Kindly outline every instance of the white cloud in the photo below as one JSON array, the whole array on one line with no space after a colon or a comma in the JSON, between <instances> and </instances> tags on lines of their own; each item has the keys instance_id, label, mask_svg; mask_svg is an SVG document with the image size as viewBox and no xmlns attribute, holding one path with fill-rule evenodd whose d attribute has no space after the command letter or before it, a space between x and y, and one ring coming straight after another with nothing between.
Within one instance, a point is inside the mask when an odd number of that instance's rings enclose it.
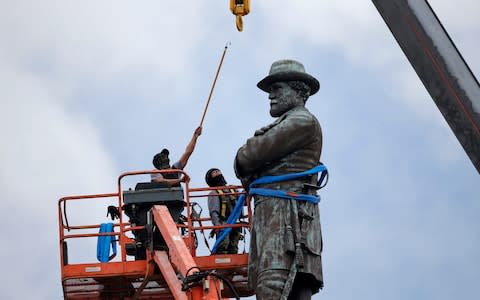
<instances>
[{"instance_id":1,"label":"white cloud","mask_svg":"<svg viewBox=\"0 0 480 300\"><path fill-rule=\"evenodd\" d=\"M373 64L378 67L383 65L392 59L391 51L395 49L395 44L385 42L385 36L388 30L372 4L358 1L348 1L344 0L335 2L313 1L304 1L300 4L293 1L284 1L280 3L276 1L261 1L257 3L259 10L255 12L265 23L263 25L268 34L275 37L267 43L275 42L271 46L274 51L287 49L293 52L299 52L296 42L320 49L319 54L326 50L332 50L339 51L354 63L371 66Z\"/></svg>"},{"instance_id":2,"label":"white cloud","mask_svg":"<svg viewBox=\"0 0 480 300\"><path fill-rule=\"evenodd\" d=\"M71 114L65 108L64 103L68 97L68 91L30 73L17 66L10 64L0 59L0 73L2 108L2 116L0 120L0 135L3 142L0 151L0 185L2 190L3 218L5 226L2 227L1 234L4 240L8 241L1 250L1 256L6 258L4 265L10 272L1 276L7 283L0 293L4 299L29 299L37 297L44 299L59 298L60 294L59 289L52 289L51 284L58 281L59 276L58 255L58 225L56 209L57 200L62 196L72 194L115 191L116 166L105 151L98 132L88 118ZM95 214L86 210L78 210L74 212L73 220L94 216L103 218L106 211L102 210ZM32 289L20 288L30 286L34 283ZM21 263L17 260L21 256Z\"/></svg>"}]
</instances>

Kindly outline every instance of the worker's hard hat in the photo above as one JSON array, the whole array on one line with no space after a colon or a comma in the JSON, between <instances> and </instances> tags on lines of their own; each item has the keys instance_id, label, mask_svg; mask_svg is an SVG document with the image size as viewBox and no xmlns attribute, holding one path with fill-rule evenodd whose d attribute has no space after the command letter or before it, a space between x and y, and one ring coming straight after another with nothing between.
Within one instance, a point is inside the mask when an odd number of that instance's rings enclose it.
<instances>
[{"instance_id":1,"label":"worker's hard hat","mask_svg":"<svg viewBox=\"0 0 480 300\"><path fill-rule=\"evenodd\" d=\"M154 166L158 169L162 169L166 168L169 164L169 160L168 155L169 157L169 153L168 149L164 148L161 152L156 154L154 157L152 162Z\"/></svg>"},{"instance_id":2,"label":"worker's hard hat","mask_svg":"<svg viewBox=\"0 0 480 300\"><path fill-rule=\"evenodd\" d=\"M210 186L212 186L214 182L212 181L213 177L212 176L214 172L222 172L217 168L211 168L206 172L205 179L206 183Z\"/></svg>"},{"instance_id":3,"label":"worker's hard hat","mask_svg":"<svg viewBox=\"0 0 480 300\"><path fill-rule=\"evenodd\" d=\"M311 75L305 72L305 68L300 62L293 60L280 60L273 63L270 69L269 75L267 76L259 82L258 81L257 87L266 92L269 93L271 84L282 81L300 81L304 82L311 88L310 95L317 93L320 87L319 81Z\"/></svg>"}]
</instances>

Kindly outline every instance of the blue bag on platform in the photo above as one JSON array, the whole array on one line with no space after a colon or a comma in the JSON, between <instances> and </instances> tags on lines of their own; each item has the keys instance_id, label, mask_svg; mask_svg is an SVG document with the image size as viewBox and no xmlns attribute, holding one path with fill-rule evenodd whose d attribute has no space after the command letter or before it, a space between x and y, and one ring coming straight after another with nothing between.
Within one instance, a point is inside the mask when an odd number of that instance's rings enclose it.
<instances>
[{"instance_id":1,"label":"blue bag on platform","mask_svg":"<svg viewBox=\"0 0 480 300\"><path fill-rule=\"evenodd\" d=\"M115 257L117 253L116 236L112 235L104 235L102 236L98 236L97 245L97 258L100 262L105 263L109 261ZM113 223L103 223L100 225L100 229L99 233L114 233L114 228ZM111 245L113 253L114 254L110 255L110 245Z\"/></svg>"}]
</instances>

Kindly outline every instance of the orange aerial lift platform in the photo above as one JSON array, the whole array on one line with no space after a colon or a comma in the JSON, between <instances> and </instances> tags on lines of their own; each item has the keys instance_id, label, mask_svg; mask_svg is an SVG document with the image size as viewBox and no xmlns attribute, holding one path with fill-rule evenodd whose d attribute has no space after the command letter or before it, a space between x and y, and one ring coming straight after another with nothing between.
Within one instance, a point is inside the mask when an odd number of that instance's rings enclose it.
<instances>
[{"instance_id":1,"label":"orange aerial lift platform","mask_svg":"<svg viewBox=\"0 0 480 300\"><path fill-rule=\"evenodd\" d=\"M118 179L118 191L113 193L62 197L58 202L59 237L62 287L64 299L186 299L222 299L246 297L254 294L247 286L247 274L248 254L215 254L199 255L197 236L201 233L208 248L208 242L204 230L220 230L227 227L241 228L247 232L250 225L252 213L248 196L242 221L234 224L214 226L209 217L202 216L198 209L202 200L206 203L206 199L212 191L221 189L228 192L224 194L237 196L244 193L241 186L232 186L209 188L190 188L188 175L182 170L168 170L140 171L122 173ZM104 202L109 198L118 201L117 212L118 222L110 224L110 231L101 231L104 224L68 225L67 204L76 201L92 203ZM107 238L107 248L120 248L120 257L111 262L113 255L105 260L85 263L72 263L68 261L69 241L75 239L90 239L100 240ZM153 183L138 183L134 190L122 190L122 179L129 176L147 175L153 173L178 174L184 177L183 187L158 186Z\"/></svg>"}]
</instances>

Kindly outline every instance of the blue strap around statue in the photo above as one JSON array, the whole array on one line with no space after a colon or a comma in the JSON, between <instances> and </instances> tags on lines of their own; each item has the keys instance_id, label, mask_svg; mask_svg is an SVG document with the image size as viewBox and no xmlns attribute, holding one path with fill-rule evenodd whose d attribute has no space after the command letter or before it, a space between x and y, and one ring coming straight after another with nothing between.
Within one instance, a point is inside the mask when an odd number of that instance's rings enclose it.
<instances>
[{"instance_id":1,"label":"blue strap around statue","mask_svg":"<svg viewBox=\"0 0 480 300\"><path fill-rule=\"evenodd\" d=\"M115 257L117 253L116 239L114 235L102 235L98 236L97 243L97 258L100 262L105 263L109 261ZM113 223L101 223L99 233L114 233L114 227ZM114 254L110 255L110 245Z\"/></svg>"},{"instance_id":2,"label":"blue strap around statue","mask_svg":"<svg viewBox=\"0 0 480 300\"><path fill-rule=\"evenodd\" d=\"M249 193L251 196L256 195L274 197L293 200L310 202L316 204L320 202L320 197L316 195L302 194L294 193L282 190L278 190L262 188L256 188L257 185L264 184L288 181L319 173L321 173L320 177L317 183L318 186L321 186L323 181L328 173L327 168L322 164L321 164L311 169L303 172L274 176L265 176L257 179L249 185ZM242 212L244 204L246 198L244 194L240 195L234 208L227 221L227 224L233 224L237 222ZM231 231L232 227L228 227L221 230L219 235L212 249L211 253L216 253L221 243Z\"/></svg>"}]
</instances>

